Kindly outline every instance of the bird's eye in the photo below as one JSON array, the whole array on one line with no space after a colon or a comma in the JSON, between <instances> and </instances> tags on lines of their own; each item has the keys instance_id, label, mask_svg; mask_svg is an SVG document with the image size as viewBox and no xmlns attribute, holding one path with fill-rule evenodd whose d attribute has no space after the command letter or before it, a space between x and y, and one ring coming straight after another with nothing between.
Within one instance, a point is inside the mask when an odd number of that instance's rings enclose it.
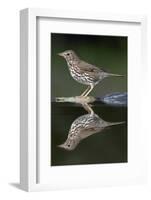
<instances>
[{"instance_id":1,"label":"bird's eye","mask_svg":"<svg viewBox=\"0 0 151 200\"><path fill-rule=\"evenodd\" d=\"M69 56L71 54L68 53L65 55Z\"/></svg>"}]
</instances>

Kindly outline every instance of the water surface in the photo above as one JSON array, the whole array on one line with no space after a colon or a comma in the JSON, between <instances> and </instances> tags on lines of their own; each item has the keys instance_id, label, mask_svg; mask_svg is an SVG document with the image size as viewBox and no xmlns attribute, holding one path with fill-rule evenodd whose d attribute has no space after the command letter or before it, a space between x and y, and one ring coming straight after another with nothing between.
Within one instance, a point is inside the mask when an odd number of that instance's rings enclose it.
<instances>
[{"instance_id":1,"label":"water surface","mask_svg":"<svg viewBox=\"0 0 151 200\"><path fill-rule=\"evenodd\" d=\"M82 106L76 104L68 103L60 103L52 102L52 111L53 115L52 119L51 140L52 149L51 156L51 166L66 165L84 164L111 163L116 163L127 162L127 123L110 127L106 129L99 133L94 134L81 141L76 148L72 151L68 151L58 147L58 145L62 144L67 138L70 127L74 120L80 116L84 115L87 113ZM95 103L93 107L94 112L105 121L116 122L123 121L127 121L127 107L113 107L102 104Z\"/></svg>"}]
</instances>

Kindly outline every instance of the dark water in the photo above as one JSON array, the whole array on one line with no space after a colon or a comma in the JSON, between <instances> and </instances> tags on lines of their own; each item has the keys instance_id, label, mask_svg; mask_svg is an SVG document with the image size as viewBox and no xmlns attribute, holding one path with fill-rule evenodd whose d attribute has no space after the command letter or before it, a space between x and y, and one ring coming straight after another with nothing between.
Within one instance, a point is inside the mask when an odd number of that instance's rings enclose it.
<instances>
[{"instance_id":1,"label":"dark water","mask_svg":"<svg viewBox=\"0 0 151 200\"><path fill-rule=\"evenodd\" d=\"M73 151L68 151L58 147L57 145L64 143L67 138L70 127L74 120L80 116L87 114L87 112L79 105L74 104L70 103L60 103L52 102L52 118L51 141L51 166L65 165L86 164L109 163L114 163L127 162L128 157L127 152L127 123L106 128L101 132L92 135L81 141ZM127 121L127 107L113 107L97 103L93 107L94 112L101 118L106 121L115 122L123 121Z\"/></svg>"}]
</instances>

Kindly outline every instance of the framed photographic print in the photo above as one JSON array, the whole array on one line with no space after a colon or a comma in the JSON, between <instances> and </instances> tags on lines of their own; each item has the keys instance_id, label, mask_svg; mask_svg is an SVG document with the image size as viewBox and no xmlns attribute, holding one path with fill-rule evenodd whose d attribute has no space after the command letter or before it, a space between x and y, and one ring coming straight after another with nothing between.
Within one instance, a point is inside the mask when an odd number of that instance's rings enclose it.
<instances>
[{"instance_id":1,"label":"framed photographic print","mask_svg":"<svg viewBox=\"0 0 151 200\"><path fill-rule=\"evenodd\" d=\"M140 183L144 183L146 180L145 134L141 122L141 111L140 106L143 81L141 82L143 72L146 65L146 18L143 16L132 16L114 15L95 13L80 13L60 11L59 12L45 9L26 9L21 11L20 29L21 33L20 41L21 45L20 96L21 101L20 106L21 115L20 128L21 137L20 148L20 181L22 189L29 191L48 190L70 188L93 187L115 185L124 185Z\"/></svg>"}]
</instances>

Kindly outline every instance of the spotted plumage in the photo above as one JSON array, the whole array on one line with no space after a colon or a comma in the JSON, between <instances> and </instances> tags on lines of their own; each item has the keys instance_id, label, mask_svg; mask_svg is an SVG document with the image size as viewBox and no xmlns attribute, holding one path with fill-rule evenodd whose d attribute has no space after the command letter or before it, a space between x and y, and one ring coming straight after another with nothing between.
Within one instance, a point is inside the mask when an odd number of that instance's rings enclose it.
<instances>
[{"instance_id":1,"label":"spotted plumage","mask_svg":"<svg viewBox=\"0 0 151 200\"><path fill-rule=\"evenodd\" d=\"M107 72L101 68L99 68L94 65L88 63L80 59L73 50L67 50L58 54L63 57L64 57L67 63L69 69L70 75L71 75L73 79L82 84L87 85L88 85L88 88L80 95L86 97L92 90L94 87L96 85L105 78L111 76L122 76L117 74L112 74Z\"/></svg>"},{"instance_id":2,"label":"spotted plumage","mask_svg":"<svg viewBox=\"0 0 151 200\"><path fill-rule=\"evenodd\" d=\"M66 140L63 144L62 144L58 146L64 149L70 151L75 149L80 142L82 140L96 133L102 132L104 129L110 126L121 124L125 123L123 122L107 122L102 119L97 115L93 112L89 113L91 114L86 114L79 117L73 122L71 126Z\"/></svg>"}]
</instances>

